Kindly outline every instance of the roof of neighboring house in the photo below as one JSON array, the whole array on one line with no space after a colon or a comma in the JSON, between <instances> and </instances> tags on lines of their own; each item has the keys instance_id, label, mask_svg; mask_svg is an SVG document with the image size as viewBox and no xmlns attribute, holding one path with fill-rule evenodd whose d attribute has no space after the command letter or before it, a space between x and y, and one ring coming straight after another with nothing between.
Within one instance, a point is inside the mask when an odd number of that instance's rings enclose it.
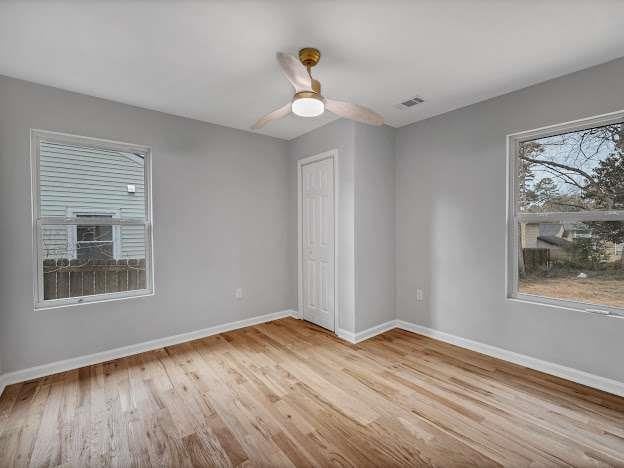
<instances>
[{"instance_id":1,"label":"roof of neighboring house","mask_svg":"<svg viewBox=\"0 0 624 468\"><path fill-rule=\"evenodd\" d=\"M573 223L568 223L564 224L564 227L566 232L575 231L587 232L588 231L588 227L587 225L580 222L575 222Z\"/></svg>"},{"instance_id":2,"label":"roof of neighboring house","mask_svg":"<svg viewBox=\"0 0 624 468\"><path fill-rule=\"evenodd\" d=\"M556 236L560 237L563 233L564 225L559 223L539 223L539 236L548 237L552 237Z\"/></svg>"},{"instance_id":3,"label":"roof of neighboring house","mask_svg":"<svg viewBox=\"0 0 624 468\"><path fill-rule=\"evenodd\" d=\"M537 239L539 240L555 246L561 247L563 248L571 246L573 243L570 241L557 236L538 236Z\"/></svg>"}]
</instances>

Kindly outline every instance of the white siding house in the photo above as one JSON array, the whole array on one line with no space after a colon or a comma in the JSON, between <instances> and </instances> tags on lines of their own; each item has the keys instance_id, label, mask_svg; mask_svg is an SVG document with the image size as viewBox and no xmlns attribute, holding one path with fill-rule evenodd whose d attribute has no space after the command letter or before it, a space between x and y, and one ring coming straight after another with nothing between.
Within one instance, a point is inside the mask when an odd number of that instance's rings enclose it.
<instances>
[{"instance_id":1,"label":"white siding house","mask_svg":"<svg viewBox=\"0 0 624 468\"><path fill-rule=\"evenodd\" d=\"M42 217L55 216L145 218L144 177L144 160L142 156L131 153L81 146L42 142L40 149L40 204ZM145 257L145 239L144 229L139 226L115 226L96 228L101 241L109 243L111 259L136 259ZM85 234L74 226L44 226L42 235L45 258L77 258L77 244Z\"/></svg>"}]
</instances>

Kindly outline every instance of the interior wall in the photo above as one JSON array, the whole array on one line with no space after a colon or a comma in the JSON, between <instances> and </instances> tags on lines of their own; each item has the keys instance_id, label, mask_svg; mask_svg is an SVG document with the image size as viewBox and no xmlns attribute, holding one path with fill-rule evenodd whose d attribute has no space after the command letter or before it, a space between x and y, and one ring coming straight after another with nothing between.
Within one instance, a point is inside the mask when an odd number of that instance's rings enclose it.
<instances>
[{"instance_id":1,"label":"interior wall","mask_svg":"<svg viewBox=\"0 0 624 468\"><path fill-rule=\"evenodd\" d=\"M336 327L346 331L357 333L395 318L394 260L395 250L395 170L394 151L395 129L387 126L375 127L340 119L290 141L289 150L291 161L291 212L292 228L290 249L297 253L297 160L334 149L338 149L339 201L339 311ZM296 256L291 266L293 277L298 277ZM296 303L297 299L295 289L292 300Z\"/></svg>"},{"instance_id":2,"label":"interior wall","mask_svg":"<svg viewBox=\"0 0 624 468\"><path fill-rule=\"evenodd\" d=\"M355 332L355 190L354 155L355 148L354 137L355 130L353 122L339 119L290 141L288 151L290 159L289 194L290 234L289 251L294 252L290 267L291 275L296 283L298 277L297 216L297 161L306 157L313 156L334 149L338 149L338 188L339 220L337 245L339 253L338 264L338 311L335 318L335 327L351 332ZM298 304L296 284L290 295L291 303Z\"/></svg>"},{"instance_id":3,"label":"interior wall","mask_svg":"<svg viewBox=\"0 0 624 468\"><path fill-rule=\"evenodd\" d=\"M624 320L560 308L507 300L505 283L506 233L506 138L507 134L624 109L624 58L464 108L399 129L396 142L397 156L396 172L397 186L396 302L398 318L456 335L624 382L624 367L618 357L624 355ZM424 302L416 301L416 288L424 288Z\"/></svg>"},{"instance_id":4,"label":"interior wall","mask_svg":"<svg viewBox=\"0 0 624 468\"><path fill-rule=\"evenodd\" d=\"M356 283L355 331L360 332L395 318L395 151L394 144L396 129L387 126L377 127L356 123L354 127L355 159L355 175L356 243L355 269Z\"/></svg>"},{"instance_id":5,"label":"interior wall","mask_svg":"<svg viewBox=\"0 0 624 468\"><path fill-rule=\"evenodd\" d=\"M5 373L11 371L283 310L294 306L292 291L296 289L296 280L292 279L292 254L286 249L290 228L289 182L291 178L286 141L155 112L4 77L0 82L0 188L3 221L0 226L2 260L0 294L2 298L0 348ZM34 311L29 170L29 131L36 128L148 145L153 149L154 267L156 295L149 297ZM243 287L244 299L236 300L233 293L237 287Z\"/></svg>"},{"instance_id":6,"label":"interior wall","mask_svg":"<svg viewBox=\"0 0 624 468\"><path fill-rule=\"evenodd\" d=\"M624 60L618 60L423 121L400 129L373 128L340 119L289 142L142 109L0 76L0 208L6 222L0 224L0 254L7 268L0 269L0 366L6 372L295 307L297 303L297 205L296 160L336 148L339 152L340 256L339 328L356 333L396 317L453 334L622 381L624 370L612 356L622 356L624 320L505 299L506 134L624 108ZM37 128L150 145L153 149L155 297L33 311L28 158L28 129ZM244 289L243 301L233 299L237 286ZM424 289L424 301L416 301L415 289Z\"/></svg>"}]
</instances>

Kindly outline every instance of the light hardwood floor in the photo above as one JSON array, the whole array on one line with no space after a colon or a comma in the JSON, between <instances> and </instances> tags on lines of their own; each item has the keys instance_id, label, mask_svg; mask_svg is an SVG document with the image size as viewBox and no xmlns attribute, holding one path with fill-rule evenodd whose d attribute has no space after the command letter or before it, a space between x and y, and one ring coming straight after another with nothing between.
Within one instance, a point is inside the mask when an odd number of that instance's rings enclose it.
<instances>
[{"instance_id":1,"label":"light hardwood floor","mask_svg":"<svg viewBox=\"0 0 624 468\"><path fill-rule=\"evenodd\" d=\"M308 323L292 319L285 319L7 387L0 400L0 466L239 466L387 466L412 465L463 466L540 466L563 465L588 466L624 465L624 399L404 331L394 330L354 346Z\"/></svg>"}]
</instances>

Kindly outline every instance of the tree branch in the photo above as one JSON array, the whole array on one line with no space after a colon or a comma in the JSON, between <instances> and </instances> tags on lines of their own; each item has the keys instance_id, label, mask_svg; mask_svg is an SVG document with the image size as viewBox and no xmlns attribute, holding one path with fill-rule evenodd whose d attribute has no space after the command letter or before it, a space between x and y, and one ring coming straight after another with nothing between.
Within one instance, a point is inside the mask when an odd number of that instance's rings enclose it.
<instances>
[{"instance_id":1,"label":"tree branch","mask_svg":"<svg viewBox=\"0 0 624 468\"><path fill-rule=\"evenodd\" d=\"M582 176L588 180L591 185L596 185L596 183L591 175L584 171L578 168L564 164L552 161L535 159L524 156L520 156L520 158L526 161L534 164L545 165L551 167L555 167L577 173Z\"/></svg>"},{"instance_id":2,"label":"tree branch","mask_svg":"<svg viewBox=\"0 0 624 468\"><path fill-rule=\"evenodd\" d=\"M584 191L585 187L580 184L568 174L551 167L546 168L553 176L557 177L561 177L565 179L564 183L575 186L576 187Z\"/></svg>"}]
</instances>

